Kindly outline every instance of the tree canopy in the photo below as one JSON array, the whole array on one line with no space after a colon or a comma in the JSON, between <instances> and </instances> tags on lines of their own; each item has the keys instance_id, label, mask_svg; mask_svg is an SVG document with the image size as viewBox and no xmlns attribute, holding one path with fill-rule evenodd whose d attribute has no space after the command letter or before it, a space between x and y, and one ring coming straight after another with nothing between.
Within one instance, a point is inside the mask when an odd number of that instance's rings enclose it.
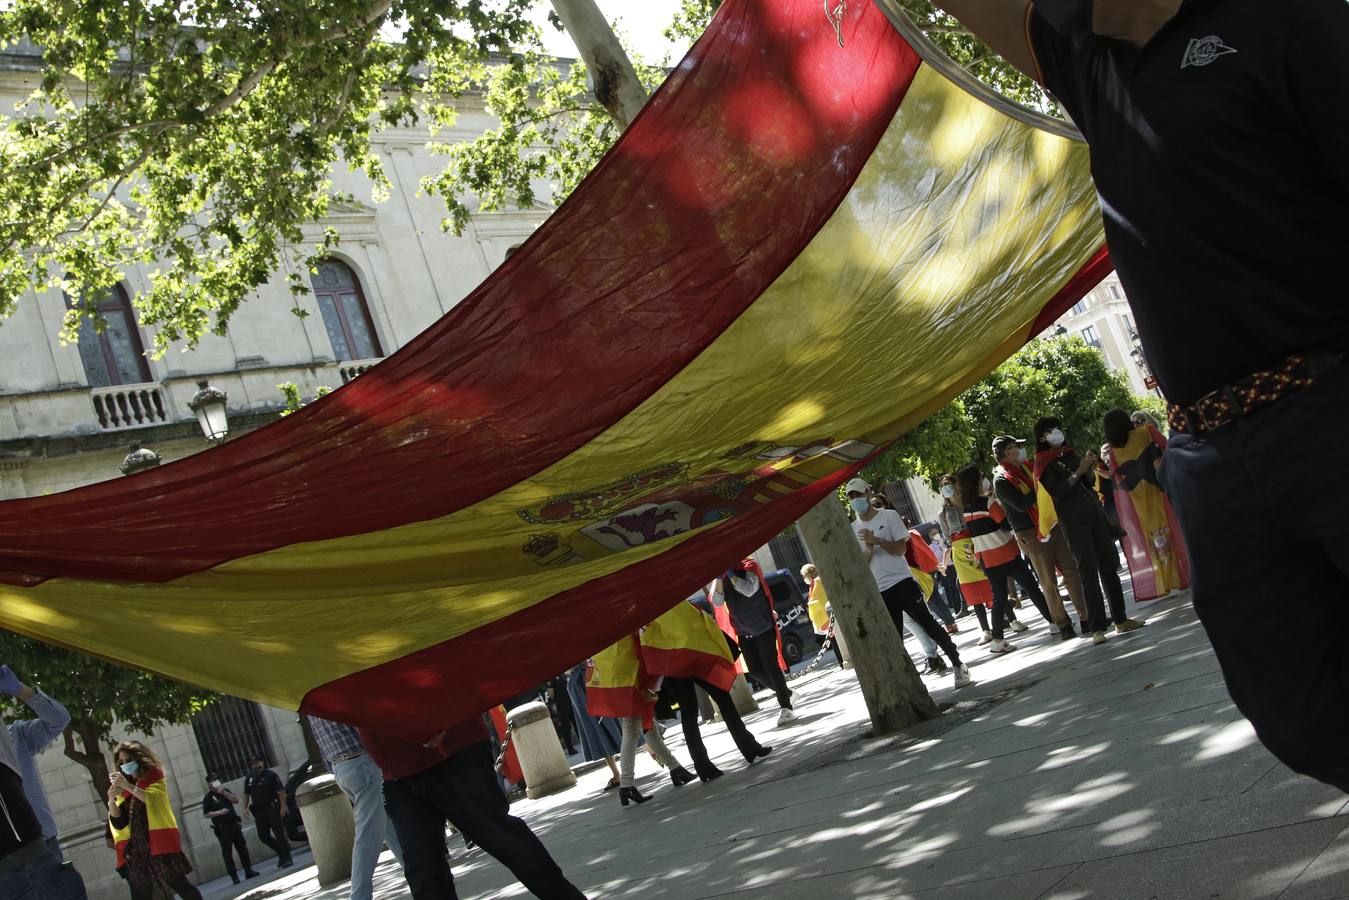
<instances>
[{"instance_id":1,"label":"tree canopy","mask_svg":"<svg viewBox=\"0 0 1349 900\"><path fill-rule=\"evenodd\" d=\"M138 733L151 734L164 724L182 724L218 697L217 693L23 637L0 629L0 663L9 664L21 680L43 690L66 707L73 717L65 733L65 756L83 765L90 774L94 793L90 799L98 803L106 789L108 772L103 751L110 744L114 722ZM30 716L27 706L0 696L0 701L8 701L8 715Z\"/></svg>"},{"instance_id":2,"label":"tree canopy","mask_svg":"<svg viewBox=\"0 0 1349 900\"><path fill-rule=\"evenodd\" d=\"M991 451L992 439L1003 434L1030 439L1035 421L1046 414L1062 418L1067 439L1082 451L1099 447L1103 442L1102 416L1112 408L1143 409L1160 416L1163 411L1157 398L1133 396L1122 376L1109 370L1101 354L1076 336L1034 341L893 445L867 468L866 476L873 480L898 480L919 476L935 486L940 476L974 462L987 472L996 464Z\"/></svg>"},{"instance_id":3,"label":"tree canopy","mask_svg":"<svg viewBox=\"0 0 1349 900\"><path fill-rule=\"evenodd\" d=\"M443 143L446 168L423 183L447 203L446 227L461 230L473 211L532 205L542 184L557 203L585 176L622 130L592 96L584 65L551 60L527 14L538 0L278 0L263 7L211 0L188 4L88 3L83 0L16 0L0 10L0 46L41 53L25 99L13 113L0 114L0 319L11 313L29 290L62 289L71 301L64 336L74 341L82 318L97 322L96 302L136 264L149 270L148 286L134 297L139 322L155 328L155 352L181 340L191 347L206 333L224 333L238 306L283 268L294 292L308 291L303 273L339 239L330 231L318 245L303 243L302 226L320 221L337 200L330 173L338 163L366 173L380 196L390 186L370 140L381 127L422 123L437 131L455 123L455 99L479 91L501 126L467 144ZM924 0L904 0L904 6L941 46L997 89L1032 105L1044 105L1037 89ZM684 0L665 34L674 41L690 41L702 32L721 0ZM648 91L660 83L671 60L634 61L638 76Z\"/></svg>"}]
</instances>

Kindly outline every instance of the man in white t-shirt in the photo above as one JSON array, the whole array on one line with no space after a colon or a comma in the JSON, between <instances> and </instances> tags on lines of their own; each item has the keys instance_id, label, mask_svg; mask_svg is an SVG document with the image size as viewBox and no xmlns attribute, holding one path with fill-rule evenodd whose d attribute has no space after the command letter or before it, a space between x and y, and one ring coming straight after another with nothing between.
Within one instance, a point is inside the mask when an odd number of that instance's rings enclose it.
<instances>
[{"instance_id":1,"label":"man in white t-shirt","mask_svg":"<svg viewBox=\"0 0 1349 900\"><path fill-rule=\"evenodd\" d=\"M971 680L967 667L961 663L959 653L949 634L939 626L925 605L921 588L913 576L905 555L909 533L898 512L888 509L876 509L872 503L874 493L869 483L860 478L854 478L846 484L845 492L855 516L853 527L878 588L902 641L904 628L903 615L907 614L941 649L952 662L956 687L967 686Z\"/></svg>"}]
</instances>

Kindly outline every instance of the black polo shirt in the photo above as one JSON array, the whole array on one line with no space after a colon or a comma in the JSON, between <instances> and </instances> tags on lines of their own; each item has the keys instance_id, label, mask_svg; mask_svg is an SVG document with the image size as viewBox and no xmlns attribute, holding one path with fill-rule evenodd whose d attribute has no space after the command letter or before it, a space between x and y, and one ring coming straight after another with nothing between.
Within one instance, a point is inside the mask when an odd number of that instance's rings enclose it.
<instances>
[{"instance_id":1,"label":"black polo shirt","mask_svg":"<svg viewBox=\"0 0 1349 900\"><path fill-rule=\"evenodd\" d=\"M1349 280L1338 270L1349 247L1349 3L1341 0L1186 0L1179 12L1143 49L1088 33L1061 34L1036 10L1029 19L1029 34L1044 84L1060 101L1088 140L1111 253L1130 300L1147 357L1167 399L1183 404L1299 352L1349 351Z\"/></svg>"},{"instance_id":2,"label":"black polo shirt","mask_svg":"<svg viewBox=\"0 0 1349 900\"><path fill-rule=\"evenodd\" d=\"M270 769L265 769L258 773L250 772L247 776L244 785L244 792L248 796L251 808L255 813L260 810L279 807L279 792L284 791L284 785L277 774Z\"/></svg>"}]
</instances>

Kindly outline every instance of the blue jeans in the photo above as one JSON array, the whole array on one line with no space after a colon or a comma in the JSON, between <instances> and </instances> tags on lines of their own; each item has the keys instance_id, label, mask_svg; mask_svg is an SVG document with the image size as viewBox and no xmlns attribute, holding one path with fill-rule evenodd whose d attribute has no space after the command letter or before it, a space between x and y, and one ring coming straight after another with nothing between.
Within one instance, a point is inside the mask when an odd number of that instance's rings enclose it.
<instances>
[{"instance_id":1,"label":"blue jeans","mask_svg":"<svg viewBox=\"0 0 1349 900\"><path fill-rule=\"evenodd\" d=\"M60 857L45 846L35 858L15 869L0 870L0 898L7 900L86 900L86 891L81 877L72 867L64 867Z\"/></svg>"},{"instance_id":2,"label":"blue jeans","mask_svg":"<svg viewBox=\"0 0 1349 900\"><path fill-rule=\"evenodd\" d=\"M937 644L906 612L903 617L906 631L917 639L926 657L931 658L937 656Z\"/></svg>"},{"instance_id":3,"label":"blue jeans","mask_svg":"<svg viewBox=\"0 0 1349 900\"><path fill-rule=\"evenodd\" d=\"M1269 750L1292 769L1349 792L1349 666L1342 626L1349 603L1349 485L1342 471L1349 435L1346 399L1349 394L1349 365L1342 365L1314 385L1216 430L1199 435L1173 434L1160 472L1187 542L1192 565L1193 602L1223 670L1231 696Z\"/></svg>"},{"instance_id":4,"label":"blue jeans","mask_svg":"<svg viewBox=\"0 0 1349 900\"><path fill-rule=\"evenodd\" d=\"M394 830L390 825L384 806L382 772L370 756L363 754L354 758L337 762L332 765L334 778L354 807L355 836L352 851L351 878L351 900L371 900L373 875L383 848L386 842L401 866L403 862L402 850Z\"/></svg>"}]
</instances>

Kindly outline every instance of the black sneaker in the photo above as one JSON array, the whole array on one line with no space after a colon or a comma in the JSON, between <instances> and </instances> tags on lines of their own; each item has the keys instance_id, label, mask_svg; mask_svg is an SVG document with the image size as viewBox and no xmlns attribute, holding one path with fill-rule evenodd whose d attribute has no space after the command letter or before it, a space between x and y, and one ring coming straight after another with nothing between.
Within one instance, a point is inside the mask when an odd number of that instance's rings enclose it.
<instances>
[{"instance_id":1,"label":"black sneaker","mask_svg":"<svg viewBox=\"0 0 1349 900\"><path fill-rule=\"evenodd\" d=\"M1061 640L1067 641L1075 639L1078 635L1071 625L1060 629L1059 634Z\"/></svg>"}]
</instances>

